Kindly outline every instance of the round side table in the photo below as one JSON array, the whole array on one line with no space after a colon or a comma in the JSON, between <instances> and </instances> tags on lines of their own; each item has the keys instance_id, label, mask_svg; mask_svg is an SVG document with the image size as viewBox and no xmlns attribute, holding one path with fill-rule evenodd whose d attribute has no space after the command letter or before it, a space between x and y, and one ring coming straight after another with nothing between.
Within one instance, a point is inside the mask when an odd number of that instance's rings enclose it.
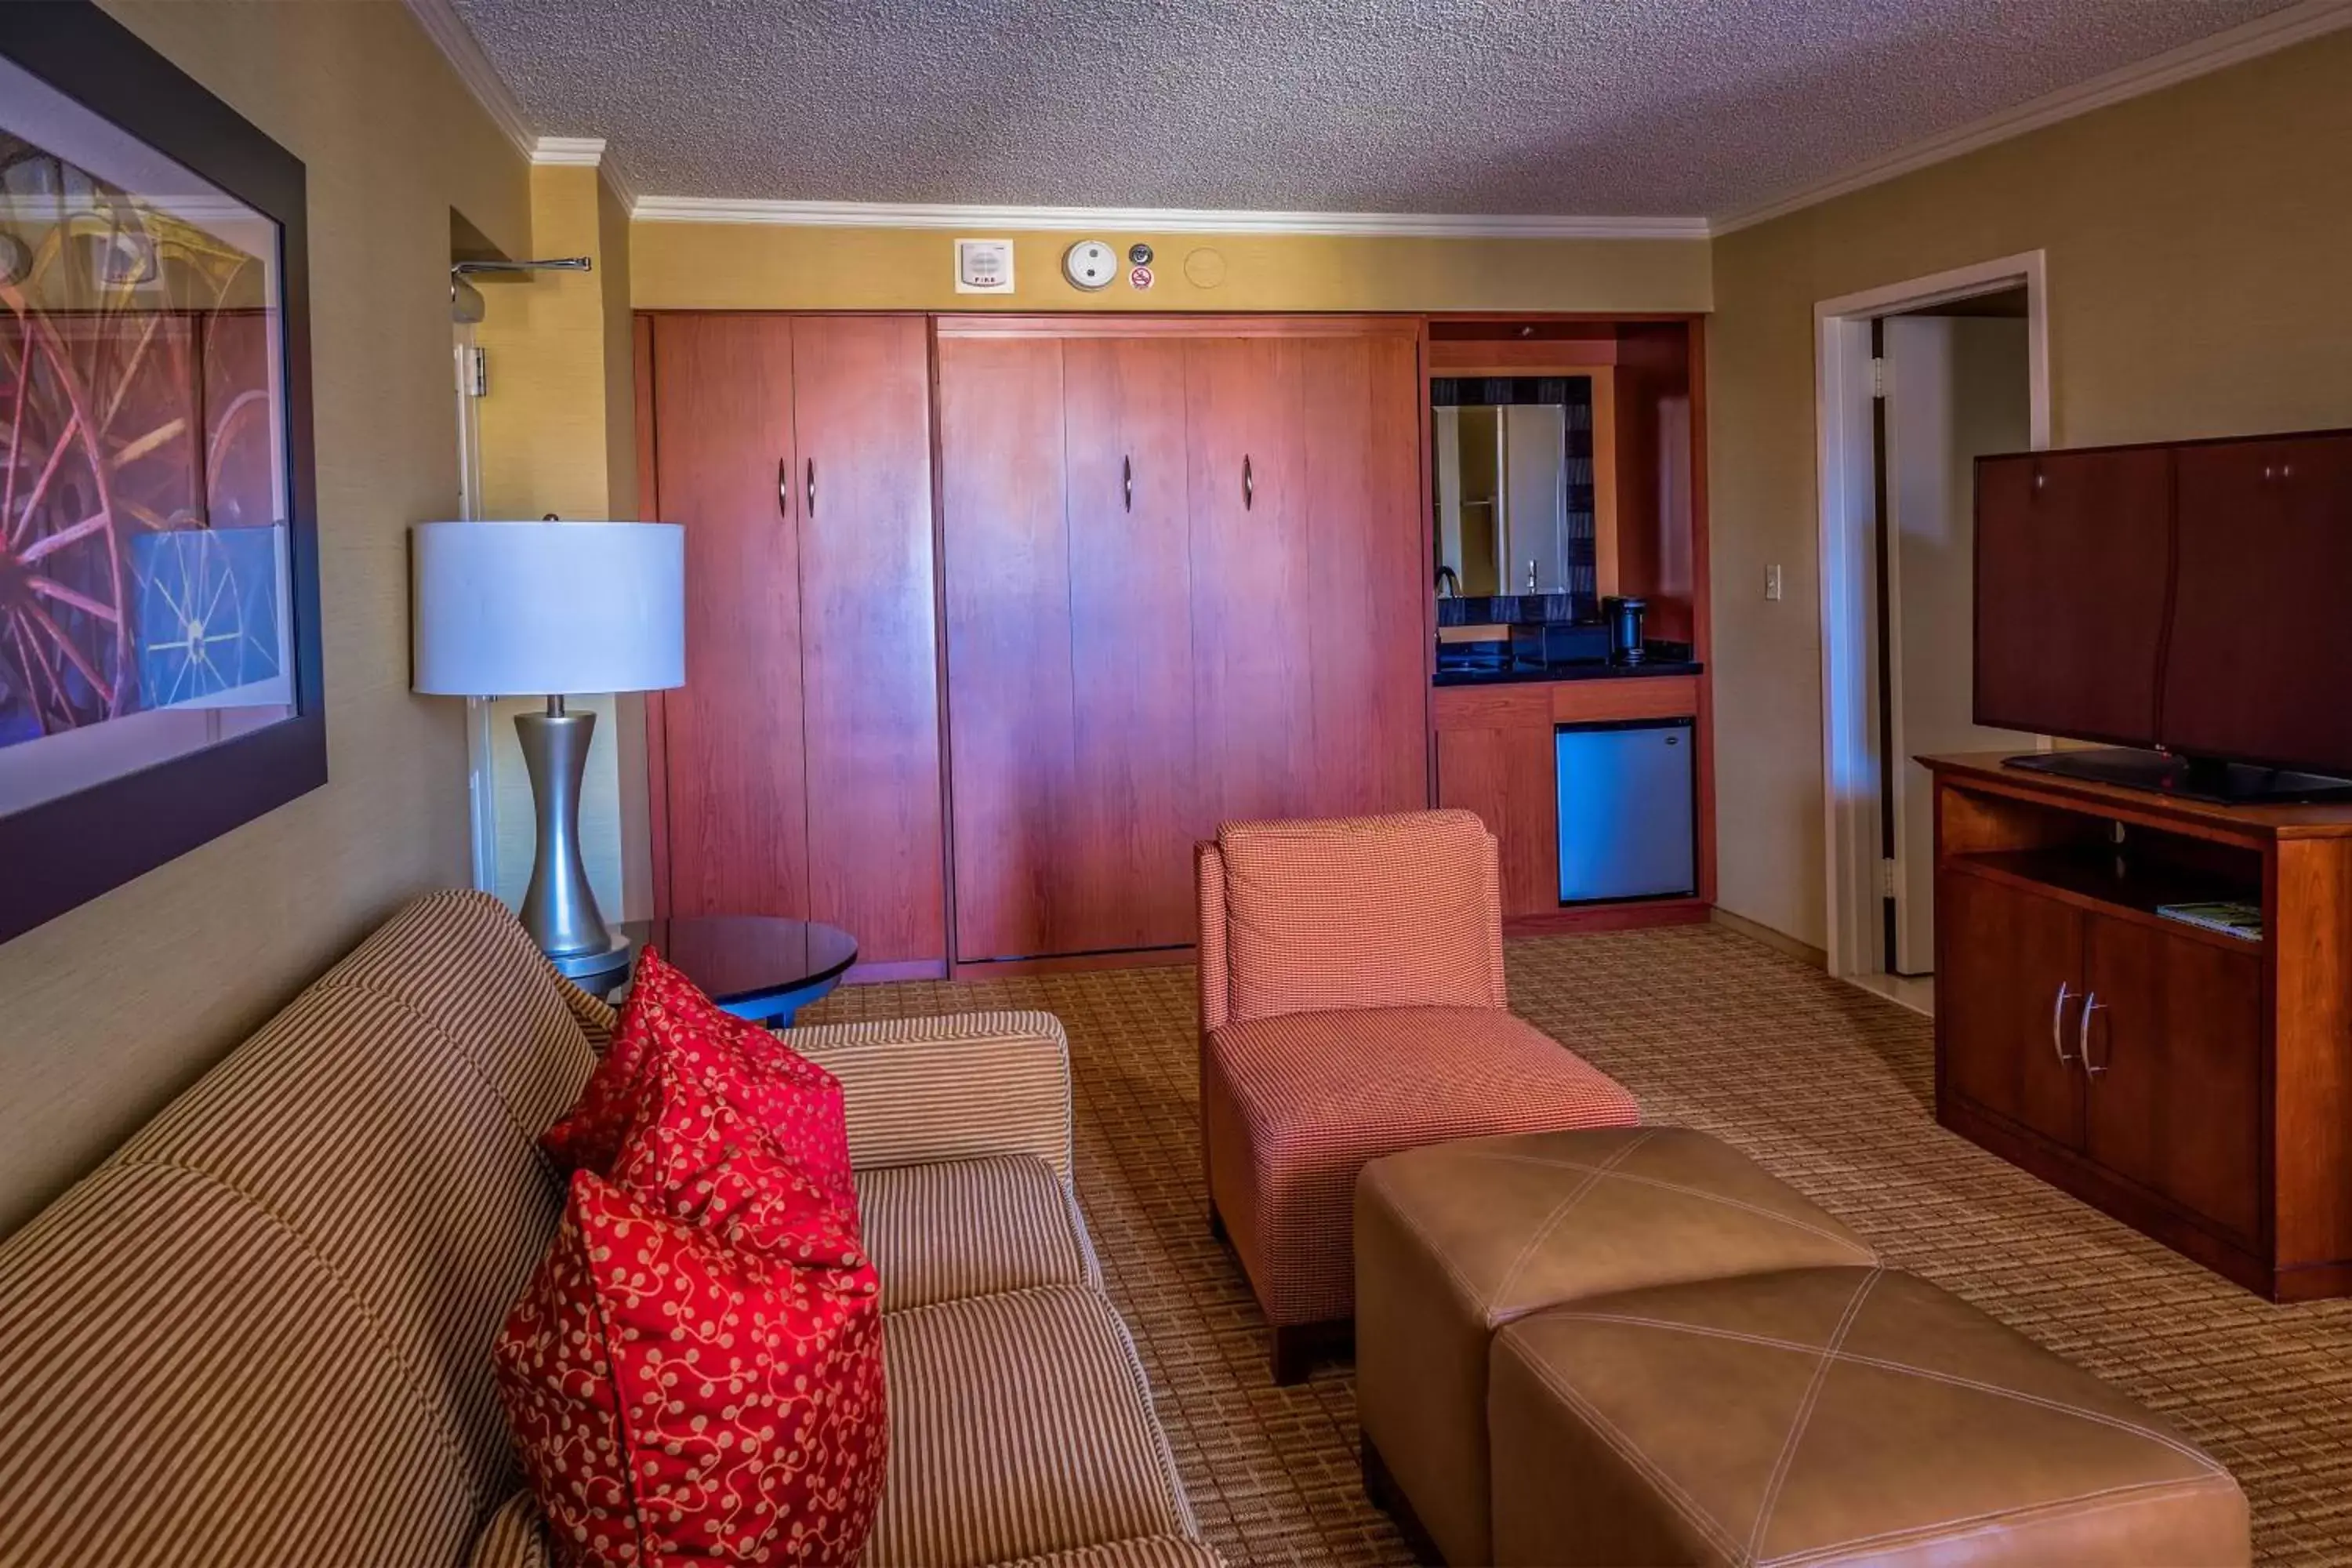
<instances>
[{"instance_id":1,"label":"round side table","mask_svg":"<svg viewBox=\"0 0 2352 1568\"><path fill-rule=\"evenodd\" d=\"M780 917L706 916L626 922L616 928L639 950L649 944L724 1010L755 1022L779 1026L791 1024L799 1009L830 993L857 957L857 945L851 934L830 925Z\"/></svg>"}]
</instances>

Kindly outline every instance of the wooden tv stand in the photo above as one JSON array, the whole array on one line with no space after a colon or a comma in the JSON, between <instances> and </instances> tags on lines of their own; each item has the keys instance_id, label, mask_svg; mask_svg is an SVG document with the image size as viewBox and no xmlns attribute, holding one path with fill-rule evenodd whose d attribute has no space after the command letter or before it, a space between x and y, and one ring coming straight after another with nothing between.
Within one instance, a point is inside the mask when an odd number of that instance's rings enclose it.
<instances>
[{"instance_id":1,"label":"wooden tv stand","mask_svg":"<svg viewBox=\"0 0 2352 1568\"><path fill-rule=\"evenodd\" d=\"M1937 1109L1943 1125L2259 1294L2279 1301L2352 1295L2352 805L2218 805L2004 767L2000 754L1921 757L1936 779ZM2160 904L2220 900L2259 903L2265 920L2259 942L2158 916Z\"/></svg>"}]
</instances>

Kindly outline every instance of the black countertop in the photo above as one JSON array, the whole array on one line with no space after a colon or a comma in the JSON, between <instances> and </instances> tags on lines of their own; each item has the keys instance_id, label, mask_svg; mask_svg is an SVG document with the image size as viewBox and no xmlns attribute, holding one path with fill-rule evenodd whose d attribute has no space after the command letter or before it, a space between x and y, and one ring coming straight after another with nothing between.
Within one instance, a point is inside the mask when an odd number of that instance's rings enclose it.
<instances>
[{"instance_id":1,"label":"black countertop","mask_svg":"<svg viewBox=\"0 0 2352 1568\"><path fill-rule=\"evenodd\" d=\"M1443 670L1433 675L1433 684L1438 688L1538 681L1567 681L1698 675L1705 668L1699 661L1654 659L1633 665L1621 665L1603 660L1580 660L1547 664L1532 661L1514 661L1506 667L1494 668Z\"/></svg>"}]
</instances>

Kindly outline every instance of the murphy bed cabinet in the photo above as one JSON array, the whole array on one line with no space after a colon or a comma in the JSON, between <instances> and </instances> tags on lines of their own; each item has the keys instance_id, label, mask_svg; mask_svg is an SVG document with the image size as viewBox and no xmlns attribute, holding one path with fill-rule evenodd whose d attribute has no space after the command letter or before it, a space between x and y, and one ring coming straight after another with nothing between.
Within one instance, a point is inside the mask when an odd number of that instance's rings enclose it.
<instances>
[{"instance_id":1,"label":"murphy bed cabinet","mask_svg":"<svg viewBox=\"0 0 2352 1568\"><path fill-rule=\"evenodd\" d=\"M657 913L748 913L820 919L852 931L867 976L942 973L946 937L934 587L928 321L920 315L661 314L638 321L639 487L647 515L686 527L688 685L647 700L647 753Z\"/></svg>"},{"instance_id":2,"label":"murphy bed cabinet","mask_svg":"<svg viewBox=\"0 0 2352 1568\"><path fill-rule=\"evenodd\" d=\"M1416 810L1428 802L1425 548L1421 496L1418 322L1385 318L940 318L937 330L944 620L951 778L955 959L961 964L1179 950L1193 941L1190 846L1225 820Z\"/></svg>"},{"instance_id":3,"label":"murphy bed cabinet","mask_svg":"<svg viewBox=\"0 0 2352 1568\"><path fill-rule=\"evenodd\" d=\"M1924 757L1937 782L1937 1104L1942 1124L2263 1296L2282 1301L2352 1294L2352 807L2226 806L2002 768L1998 756ZM2260 942L2201 929L2158 915L2158 905L2218 899L2259 903L2265 924Z\"/></svg>"}]
</instances>

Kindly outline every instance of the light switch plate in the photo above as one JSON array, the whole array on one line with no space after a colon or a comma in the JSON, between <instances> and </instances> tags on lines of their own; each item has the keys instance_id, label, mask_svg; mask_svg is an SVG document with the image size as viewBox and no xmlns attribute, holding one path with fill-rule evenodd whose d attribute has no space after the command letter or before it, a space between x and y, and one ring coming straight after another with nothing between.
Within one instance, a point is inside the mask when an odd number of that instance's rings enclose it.
<instances>
[{"instance_id":1,"label":"light switch plate","mask_svg":"<svg viewBox=\"0 0 2352 1568\"><path fill-rule=\"evenodd\" d=\"M1773 603L1783 599L1783 577L1781 565L1773 564L1767 567L1765 577L1765 599Z\"/></svg>"},{"instance_id":2,"label":"light switch plate","mask_svg":"<svg viewBox=\"0 0 2352 1568\"><path fill-rule=\"evenodd\" d=\"M955 241L956 270L955 292L961 293L1012 294L1014 290L1013 247L1010 239L961 238Z\"/></svg>"}]
</instances>

